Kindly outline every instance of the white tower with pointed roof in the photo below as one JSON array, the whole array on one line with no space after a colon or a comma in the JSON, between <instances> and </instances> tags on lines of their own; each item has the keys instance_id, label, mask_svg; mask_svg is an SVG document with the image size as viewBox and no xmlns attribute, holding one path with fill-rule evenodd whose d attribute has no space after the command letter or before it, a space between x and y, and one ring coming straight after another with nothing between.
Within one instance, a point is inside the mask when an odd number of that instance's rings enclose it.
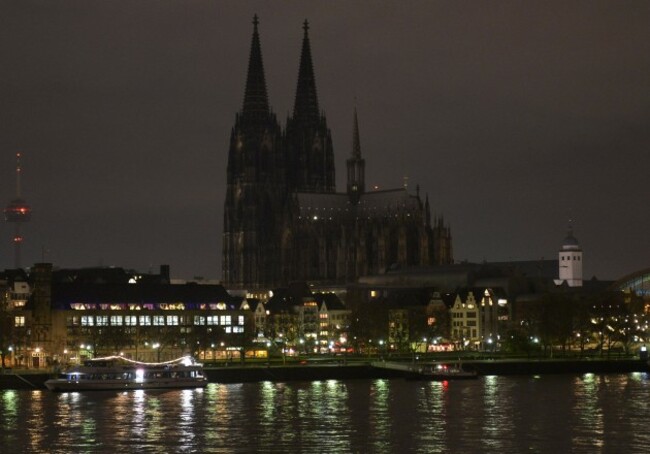
<instances>
[{"instance_id":1,"label":"white tower with pointed roof","mask_svg":"<svg viewBox=\"0 0 650 454\"><path fill-rule=\"evenodd\" d=\"M564 240L559 253L559 284L566 282L569 287L580 287L583 285L582 262L582 250L578 241L573 235L573 228L569 225L568 235Z\"/></svg>"}]
</instances>

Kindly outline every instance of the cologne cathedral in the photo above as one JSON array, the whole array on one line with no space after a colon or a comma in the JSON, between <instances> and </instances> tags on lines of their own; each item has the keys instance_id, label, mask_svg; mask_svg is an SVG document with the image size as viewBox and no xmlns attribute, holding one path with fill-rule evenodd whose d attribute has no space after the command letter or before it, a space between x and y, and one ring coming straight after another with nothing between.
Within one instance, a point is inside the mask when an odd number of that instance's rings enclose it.
<instances>
[{"instance_id":1,"label":"cologne cathedral","mask_svg":"<svg viewBox=\"0 0 650 454\"><path fill-rule=\"evenodd\" d=\"M319 107L308 32L308 22L304 23L304 33L293 112L282 129L269 105L256 15L253 22L254 27L242 110L237 114L231 133L227 170L227 190L224 208L223 259L223 284L231 288L270 289L296 281L306 281L323 285L352 283L362 276L380 273L390 267L453 263L450 228L439 218L432 223L428 197L422 202L418 189L416 194L409 193L406 187L392 190L368 191L365 185L365 161L362 156L356 108L354 112L353 146L347 161L347 187L345 192L336 192L334 152L326 117Z\"/></svg>"}]
</instances>

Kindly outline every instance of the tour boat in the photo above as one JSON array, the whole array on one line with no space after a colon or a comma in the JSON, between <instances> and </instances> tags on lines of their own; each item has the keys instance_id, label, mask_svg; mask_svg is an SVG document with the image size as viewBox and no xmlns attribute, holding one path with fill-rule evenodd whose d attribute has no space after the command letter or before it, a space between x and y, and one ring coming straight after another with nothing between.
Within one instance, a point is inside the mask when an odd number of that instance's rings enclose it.
<instances>
[{"instance_id":1,"label":"tour boat","mask_svg":"<svg viewBox=\"0 0 650 454\"><path fill-rule=\"evenodd\" d=\"M119 356L112 356L87 360L81 365L70 369L60 374L58 378L49 379L44 384L50 391L111 390L150 389L191 388L206 387L207 379L203 372L203 365L188 356L171 361L159 363L147 363L135 361Z\"/></svg>"},{"instance_id":2,"label":"tour boat","mask_svg":"<svg viewBox=\"0 0 650 454\"><path fill-rule=\"evenodd\" d=\"M464 370L460 365L439 364L435 365L429 365L410 370L405 377L409 379L440 381L462 379L475 379L479 376L476 371Z\"/></svg>"}]
</instances>

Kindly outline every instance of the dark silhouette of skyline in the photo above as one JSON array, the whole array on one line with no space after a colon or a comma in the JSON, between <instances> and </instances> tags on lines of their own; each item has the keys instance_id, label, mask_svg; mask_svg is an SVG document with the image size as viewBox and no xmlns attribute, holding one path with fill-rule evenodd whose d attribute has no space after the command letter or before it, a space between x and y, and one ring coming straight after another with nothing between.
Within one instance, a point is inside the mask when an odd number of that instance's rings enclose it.
<instances>
[{"instance_id":1,"label":"dark silhouette of skyline","mask_svg":"<svg viewBox=\"0 0 650 454\"><path fill-rule=\"evenodd\" d=\"M650 6L645 2L544 2L539 4L455 2L297 2L129 1L92 2L80 1L0 1L0 170L0 195L9 201L14 193L14 156L22 153L22 192L33 210L32 221L23 229L22 265L45 260L63 267L115 265L147 270L168 262L173 277L221 277L221 237L229 132L243 99L253 14L259 14L269 101L283 126L292 109L305 18L309 20L312 56L318 87L318 99L332 132L338 191L345 190L345 163L352 146L353 110L357 106L368 188L401 186L406 176L413 192L417 183L453 229L455 259L475 261L556 258L570 219L584 252L584 277L615 278L649 265L645 173L650 163L650 78ZM0 232L0 268L12 267L12 226L4 224Z\"/></svg>"}]
</instances>

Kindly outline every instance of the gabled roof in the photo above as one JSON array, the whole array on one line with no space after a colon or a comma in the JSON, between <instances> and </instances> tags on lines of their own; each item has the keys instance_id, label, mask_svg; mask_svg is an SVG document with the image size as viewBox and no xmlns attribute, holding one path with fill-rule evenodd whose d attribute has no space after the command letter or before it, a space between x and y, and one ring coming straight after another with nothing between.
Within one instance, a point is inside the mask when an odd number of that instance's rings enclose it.
<instances>
[{"instance_id":1,"label":"gabled roof","mask_svg":"<svg viewBox=\"0 0 650 454\"><path fill-rule=\"evenodd\" d=\"M15 269L7 269L1 272L0 273L0 280L8 281L6 283L23 282L28 282L28 278L27 273L22 269L19 268Z\"/></svg>"},{"instance_id":2,"label":"gabled roof","mask_svg":"<svg viewBox=\"0 0 650 454\"><path fill-rule=\"evenodd\" d=\"M169 277L162 274L153 274L141 273L119 267L88 267L90 268L68 269L53 270L52 275L52 279L53 283L59 283L96 284L128 284L132 278L137 278L138 284L153 284L151 285L169 284Z\"/></svg>"},{"instance_id":3,"label":"gabled roof","mask_svg":"<svg viewBox=\"0 0 650 454\"><path fill-rule=\"evenodd\" d=\"M494 262L488 262L481 265L481 269L477 272L479 279L485 275L493 277L500 273L504 276L519 276L551 280L556 278L558 274L559 266L558 260L538 259L540 260L526 260L516 261Z\"/></svg>"},{"instance_id":4,"label":"gabled roof","mask_svg":"<svg viewBox=\"0 0 650 454\"><path fill-rule=\"evenodd\" d=\"M466 303L470 292L473 296L477 304L483 299L485 290L490 290L491 294L497 299L504 298L502 299L507 299L507 295L506 291L502 288L498 287L471 287L459 289L456 293L455 291L454 297L459 296L462 303Z\"/></svg>"},{"instance_id":5,"label":"gabled roof","mask_svg":"<svg viewBox=\"0 0 650 454\"><path fill-rule=\"evenodd\" d=\"M456 295L455 293L444 293L440 295L440 297L446 306L447 308L451 308L454 304L455 303Z\"/></svg>"},{"instance_id":6,"label":"gabled roof","mask_svg":"<svg viewBox=\"0 0 650 454\"><path fill-rule=\"evenodd\" d=\"M306 298L313 299L313 295L309 287L306 282L300 281L302 282L294 282L290 283L286 291L286 296L296 302L300 303Z\"/></svg>"},{"instance_id":7,"label":"gabled roof","mask_svg":"<svg viewBox=\"0 0 650 454\"><path fill-rule=\"evenodd\" d=\"M231 296L232 306L240 310L246 310L251 312L255 312L258 306L263 305L260 299L256 298L248 298L241 296Z\"/></svg>"},{"instance_id":8,"label":"gabled roof","mask_svg":"<svg viewBox=\"0 0 650 454\"><path fill-rule=\"evenodd\" d=\"M323 304L325 304L328 311L341 310L346 310L346 307L337 295L333 293L316 293L313 298L318 302L321 309Z\"/></svg>"},{"instance_id":9,"label":"gabled roof","mask_svg":"<svg viewBox=\"0 0 650 454\"><path fill-rule=\"evenodd\" d=\"M246 298L246 302L247 302L249 306L251 311L254 312L257 310L258 306L262 305L263 308L264 306L261 300L257 298Z\"/></svg>"},{"instance_id":10,"label":"gabled roof","mask_svg":"<svg viewBox=\"0 0 650 454\"><path fill-rule=\"evenodd\" d=\"M306 282L293 282L286 288L278 288L273 290L273 295L265 305L266 308L272 313L291 311L297 306L301 306L305 301L317 301Z\"/></svg>"}]
</instances>

